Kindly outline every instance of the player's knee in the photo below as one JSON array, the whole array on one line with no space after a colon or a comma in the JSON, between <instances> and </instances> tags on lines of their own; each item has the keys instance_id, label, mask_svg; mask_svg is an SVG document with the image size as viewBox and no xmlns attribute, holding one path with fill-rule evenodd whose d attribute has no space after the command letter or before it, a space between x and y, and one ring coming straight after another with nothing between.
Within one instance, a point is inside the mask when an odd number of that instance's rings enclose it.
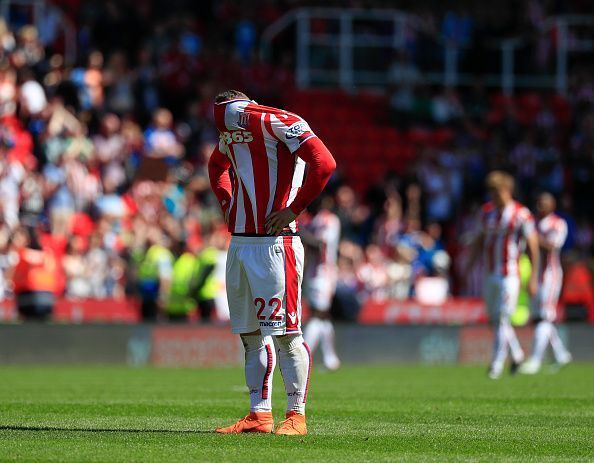
<instances>
[{"instance_id":1,"label":"player's knee","mask_svg":"<svg viewBox=\"0 0 594 463\"><path fill-rule=\"evenodd\" d=\"M264 349L267 342L267 338L260 335L259 329L258 331L250 333L240 335L241 340L245 350L247 352ZM270 340L268 337L268 343Z\"/></svg>"},{"instance_id":2,"label":"player's knee","mask_svg":"<svg viewBox=\"0 0 594 463\"><path fill-rule=\"evenodd\" d=\"M312 306L311 311L311 316L312 318L316 318L324 320L330 318L330 315L328 311L318 310L320 309L314 309Z\"/></svg>"},{"instance_id":3,"label":"player's knee","mask_svg":"<svg viewBox=\"0 0 594 463\"><path fill-rule=\"evenodd\" d=\"M285 335L275 336L275 340L277 345L280 350L285 352L290 351L297 347L301 345L305 342L301 334L287 334Z\"/></svg>"}]
</instances>

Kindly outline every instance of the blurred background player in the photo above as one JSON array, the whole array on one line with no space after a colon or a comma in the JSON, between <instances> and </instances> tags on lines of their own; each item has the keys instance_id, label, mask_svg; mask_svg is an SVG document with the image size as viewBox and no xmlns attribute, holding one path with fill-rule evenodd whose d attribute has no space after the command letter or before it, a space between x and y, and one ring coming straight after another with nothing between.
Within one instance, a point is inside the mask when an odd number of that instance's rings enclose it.
<instances>
[{"instance_id":1,"label":"blurred background player","mask_svg":"<svg viewBox=\"0 0 594 463\"><path fill-rule=\"evenodd\" d=\"M250 414L228 427L216 429L220 433L269 432L273 431L272 403L272 381L276 358L272 337L274 336L287 396L287 417L276 429L276 434L293 435L307 435L305 412L311 368L311 354L301 332L301 290L304 250L297 232L296 218L322 191L336 167L333 157L303 119L296 115L279 109L259 105L240 91L230 90L215 96L214 118L221 139L209 159L208 168L211 185L222 209L232 237L227 255L226 284L232 331L240 335L245 351L245 376L250 395ZM309 170L304 182L306 164Z\"/></svg>"},{"instance_id":2,"label":"blurred background player","mask_svg":"<svg viewBox=\"0 0 594 463\"><path fill-rule=\"evenodd\" d=\"M565 365L571 361L571 355L562 343L554 323L557 317L557 307L563 280L563 274L560 257L560 251L567 237L567 222L554 212L556 208L556 201L551 193L542 193L537 200L537 228L540 250L540 265L537 272L540 285L536 294L532 301L532 309L537 321L534 337L533 353L528 361L521 365L519 372L526 374L534 374L539 371L546 348L550 342L556 362L560 365Z\"/></svg>"},{"instance_id":3,"label":"blurred background player","mask_svg":"<svg viewBox=\"0 0 594 463\"><path fill-rule=\"evenodd\" d=\"M311 318L304 332L304 337L313 353L320 343L324 366L330 370L337 370L340 366L340 361L336 353L334 328L331 320L330 310L336 287L337 277L337 264L338 246L340 238L340 221L337 215L332 212L333 200L331 196L324 196L321 200L318 207L312 207L314 214L311 220L301 231L302 240L306 246L306 265L304 283L305 296L311 311Z\"/></svg>"},{"instance_id":4,"label":"blurred background player","mask_svg":"<svg viewBox=\"0 0 594 463\"><path fill-rule=\"evenodd\" d=\"M538 237L535 230L533 217L528 209L513 198L514 180L510 174L500 171L493 171L487 176L486 185L492 200L483 205L480 215L479 229L475 239L470 261L472 266L481 249L484 262L485 274L483 295L488 313L495 328L494 351L488 374L490 378L495 379L501 376L508 353L508 347L511 352L513 374L524 359L524 354L511 323L510 318L516 307L520 285L518 262L523 246L527 245L533 269L538 267L539 258L538 245ZM528 286L529 293L534 296L537 290L537 275L535 271L531 276Z\"/></svg>"}]
</instances>

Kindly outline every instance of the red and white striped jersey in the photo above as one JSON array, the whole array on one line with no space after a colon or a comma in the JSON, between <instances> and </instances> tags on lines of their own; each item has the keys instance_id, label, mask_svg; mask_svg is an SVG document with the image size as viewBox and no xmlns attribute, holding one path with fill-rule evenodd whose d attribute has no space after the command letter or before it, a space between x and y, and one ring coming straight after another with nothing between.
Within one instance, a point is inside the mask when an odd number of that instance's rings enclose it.
<instances>
[{"instance_id":1,"label":"red and white striped jersey","mask_svg":"<svg viewBox=\"0 0 594 463\"><path fill-rule=\"evenodd\" d=\"M242 99L223 102L215 105L214 112L216 126L220 133L219 150L231 160L232 182L232 197L230 206L227 210L229 231L233 233L248 233L265 234L265 219L271 213L289 206L293 201L303 183L306 163L295 154L304 141L316 136L301 117L287 111L260 105L252 101ZM295 220L288 226L293 232L297 231L297 224Z\"/></svg>"},{"instance_id":2,"label":"red and white striped jersey","mask_svg":"<svg viewBox=\"0 0 594 463\"><path fill-rule=\"evenodd\" d=\"M544 244L552 247L551 251L541 247L541 252L539 264L539 277L541 281L545 273L550 272L561 277L562 271L560 257L560 251L567 237L568 231L566 221L555 213L551 213L537 221L537 230L539 237L540 245Z\"/></svg>"},{"instance_id":3,"label":"red and white striped jersey","mask_svg":"<svg viewBox=\"0 0 594 463\"><path fill-rule=\"evenodd\" d=\"M502 210L496 207L491 201L482 206L480 225L484 238L484 256L485 268L488 273L502 276L519 275L518 261L526 240L535 231L534 220L530 211L519 202L513 201Z\"/></svg>"},{"instance_id":4,"label":"red and white striped jersey","mask_svg":"<svg viewBox=\"0 0 594 463\"><path fill-rule=\"evenodd\" d=\"M327 210L320 210L304 228L308 231L317 239L321 242L320 251L316 253L307 261L306 275L312 278L321 275L326 275L329 273L335 274L336 272L338 249L340 238L340 221L337 215Z\"/></svg>"}]
</instances>

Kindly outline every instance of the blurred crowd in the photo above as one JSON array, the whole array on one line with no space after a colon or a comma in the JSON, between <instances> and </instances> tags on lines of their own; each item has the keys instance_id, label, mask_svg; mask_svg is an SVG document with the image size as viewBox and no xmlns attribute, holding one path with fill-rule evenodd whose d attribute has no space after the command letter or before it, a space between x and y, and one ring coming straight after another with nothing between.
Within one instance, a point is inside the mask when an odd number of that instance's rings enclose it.
<instances>
[{"instance_id":1,"label":"blurred crowd","mask_svg":"<svg viewBox=\"0 0 594 463\"><path fill-rule=\"evenodd\" d=\"M262 62L256 53L262 29L290 8L307 2L259 1L257 11L242 2L102 2L51 2L39 28L33 26L26 10L12 9L10 21L0 20L0 299L11 296L18 285L12 280L24 247L50 255L55 294L76 298L122 298L132 294L142 299L144 318L152 318L167 305L172 318L185 313L188 304L198 303L203 317L209 318L220 284L220 268L227 240L217 203L211 194L205 165L218 137L212 122L211 100L219 89L237 87L268 105L282 105L286 94L294 91L291 42L273 64ZM362 297L409 298L419 276L437 276L449 279L456 294L475 295L478 288L464 286L457 274L465 274L459 237L471 228L475 210L484 195L482 179L488 169L505 165L515 171L525 200L540 188L556 193L571 223L570 247L591 252L593 240L594 82L589 67L574 73L568 119L561 121L548 99L527 124L512 102L504 102L494 110L481 83L466 92L426 87L409 50L396 57L389 72L391 83L386 99L394 124L423 130L445 127L453 134L441 148L423 147L405 177L388 176L363 196L336 177L328 187L343 228L339 260L339 295L344 295L343 307L356 306ZM66 60L64 39L57 24L64 20L76 27L77 55L75 62ZM443 31L466 30L465 22L443 16ZM369 6L383 6L381 2L362 2Z\"/></svg>"}]
</instances>

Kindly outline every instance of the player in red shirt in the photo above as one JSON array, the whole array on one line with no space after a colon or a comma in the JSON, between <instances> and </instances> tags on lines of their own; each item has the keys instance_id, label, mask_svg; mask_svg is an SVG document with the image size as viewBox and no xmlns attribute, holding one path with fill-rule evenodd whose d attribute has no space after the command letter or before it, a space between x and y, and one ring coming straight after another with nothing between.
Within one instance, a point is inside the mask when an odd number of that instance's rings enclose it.
<instances>
[{"instance_id":1,"label":"player in red shirt","mask_svg":"<svg viewBox=\"0 0 594 463\"><path fill-rule=\"evenodd\" d=\"M328 370L337 370L340 365L335 346L335 333L331 318L330 311L336 288L338 274L337 261L340 236L340 221L337 215L332 212L333 197L327 196L322 198L319 207L314 208L315 214L308 223L304 224L304 229L302 237L308 251L307 256L305 273L304 294L311 310L311 318L305 330L304 336L313 353L320 344L323 363Z\"/></svg>"},{"instance_id":2,"label":"player in red shirt","mask_svg":"<svg viewBox=\"0 0 594 463\"><path fill-rule=\"evenodd\" d=\"M499 377L503 370L509 347L512 357L512 372L514 372L524 359L524 354L511 324L510 317L516 309L520 285L518 261L525 244L528 248L532 267L537 269L539 260L538 239L530 211L524 206L513 199L514 181L512 176L499 170L489 173L486 184L493 199L482 207L479 228L474 244L471 260L471 265L481 250L485 267L484 284L484 298L487 310L495 327L494 353L489 372L489 377L495 379ZM537 281L536 272L532 273L528 289L531 296L535 296L537 289Z\"/></svg>"},{"instance_id":3,"label":"player in red shirt","mask_svg":"<svg viewBox=\"0 0 594 463\"><path fill-rule=\"evenodd\" d=\"M533 352L529 360L522 365L519 371L525 374L536 374L540 369L543 357L548 344L551 344L556 362L561 366L565 365L571 361L572 357L563 344L554 324L557 318L557 307L563 280L563 273L560 256L562 247L566 240L568 231L566 221L555 213L556 199L549 193L543 193L538 197L537 206L537 213L538 219L536 227L538 233L540 249L540 267L534 272L538 274L540 284L537 294L532 299L532 311L538 322L535 329Z\"/></svg>"},{"instance_id":4,"label":"player in red shirt","mask_svg":"<svg viewBox=\"0 0 594 463\"><path fill-rule=\"evenodd\" d=\"M288 400L286 419L276 430L277 434L306 434L305 410L311 367L311 353L302 336L301 325L301 286L303 275L303 247L298 234L297 217L323 189L336 166L333 156L301 117L286 111L257 104L240 91L229 90L215 97L214 117L221 138L209 161L208 169L212 188L219 201L232 236L227 258L226 283L232 331L240 335L245 349L245 376L250 395L250 414L229 427L216 429L220 433L271 432L274 426L271 410L272 380L277 350ZM306 164L307 174L304 182Z\"/></svg>"}]
</instances>

